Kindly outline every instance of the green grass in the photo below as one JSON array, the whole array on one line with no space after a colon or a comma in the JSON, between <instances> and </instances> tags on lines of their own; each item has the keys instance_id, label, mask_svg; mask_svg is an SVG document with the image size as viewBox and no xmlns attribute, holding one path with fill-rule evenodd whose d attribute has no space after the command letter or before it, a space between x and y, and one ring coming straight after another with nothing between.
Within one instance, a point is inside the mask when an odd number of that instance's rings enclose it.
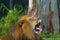
<instances>
[{"instance_id":1,"label":"green grass","mask_svg":"<svg viewBox=\"0 0 60 40\"><path fill-rule=\"evenodd\" d=\"M48 35L44 34L46 35L43 34L42 38L45 40L60 40L60 34L46 34Z\"/></svg>"},{"instance_id":2,"label":"green grass","mask_svg":"<svg viewBox=\"0 0 60 40\"><path fill-rule=\"evenodd\" d=\"M8 10L7 16L3 17L0 19L0 36L2 36L2 35L7 35L8 33L10 33L10 30L13 24L14 25L17 20L20 19L22 16L27 15L28 9L26 8L24 12L21 12L23 10L23 7L21 6L19 8L15 8L13 10ZM19 9L20 8L20 9Z\"/></svg>"}]
</instances>

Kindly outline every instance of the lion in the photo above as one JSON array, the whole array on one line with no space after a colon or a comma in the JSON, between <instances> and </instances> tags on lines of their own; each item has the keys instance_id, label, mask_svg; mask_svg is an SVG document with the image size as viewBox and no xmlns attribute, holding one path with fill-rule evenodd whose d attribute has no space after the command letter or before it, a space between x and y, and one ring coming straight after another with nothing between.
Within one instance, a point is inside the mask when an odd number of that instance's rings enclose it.
<instances>
[{"instance_id":1,"label":"lion","mask_svg":"<svg viewBox=\"0 0 60 40\"><path fill-rule=\"evenodd\" d=\"M0 40L40 40L40 33L41 33L43 29L43 25L41 24L41 20L39 20L35 17L26 15L24 16L17 21L12 27L11 33L6 36L2 37L0 37Z\"/></svg>"}]
</instances>

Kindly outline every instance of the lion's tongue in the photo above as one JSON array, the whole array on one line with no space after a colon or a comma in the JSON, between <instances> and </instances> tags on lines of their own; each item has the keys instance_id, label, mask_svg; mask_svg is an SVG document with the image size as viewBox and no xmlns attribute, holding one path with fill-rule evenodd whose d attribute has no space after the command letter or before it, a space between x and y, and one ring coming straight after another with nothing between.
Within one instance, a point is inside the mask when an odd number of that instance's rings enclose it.
<instances>
[{"instance_id":1,"label":"lion's tongue","mask_svg":"<svg viewBox=\"0 0 60 40\"><path fill-rule=\"evenodd\" d=\"M38 27L36 27L35 32L38 34L42 32L42 29Z\"/></svg>"},{"instance_id":2,"label":"lion's tongue","mask_svg":"<svg viewBox=\"0 0 60 40\"><path fill-rule=\"evenodd\" d=\"M38 32L39 30L41 33L42 29L43 28L36 28Z\"/></svg>"}]
</instances>

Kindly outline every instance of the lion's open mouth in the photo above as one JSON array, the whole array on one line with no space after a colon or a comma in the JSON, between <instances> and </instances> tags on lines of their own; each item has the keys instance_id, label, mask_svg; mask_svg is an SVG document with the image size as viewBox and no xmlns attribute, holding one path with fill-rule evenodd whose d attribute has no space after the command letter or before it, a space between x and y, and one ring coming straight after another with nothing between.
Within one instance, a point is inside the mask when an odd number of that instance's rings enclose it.
<instances>
[{"instance_id":1,"label":"lion's open mouth","mask_svg":"<svg viewBox=\"0 0 60 40\"><path fill-rule=\"evenodd\" d=\"M36 24L34 29L35 33L39 34L40 33L42 32L42 27L40 22L37 24Z\"/></svg>"}]
</instances>

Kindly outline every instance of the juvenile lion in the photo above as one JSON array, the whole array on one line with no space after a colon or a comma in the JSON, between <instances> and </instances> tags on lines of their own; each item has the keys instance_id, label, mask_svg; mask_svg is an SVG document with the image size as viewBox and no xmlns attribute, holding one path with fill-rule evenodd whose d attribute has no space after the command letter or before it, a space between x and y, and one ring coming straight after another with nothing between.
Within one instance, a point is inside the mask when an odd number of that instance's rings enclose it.
<instances>
[{"instance_id":1,"label":"juvenile lion","mask_svg":"<svg viewBox=\"0 0 60 40\"><path fill-rule=\"evenodd\" d=\"M42 31L43 26L42 25L40 22L42 21L40 20L39 20L36 18L32 16L26 16L28 15L24 16L20 19L18 21L12 28L12 32L8 35L3 37L2 36L0 40L40 40L40 36L39 36L41 31Z\"/></svg>"}]
</instances>

